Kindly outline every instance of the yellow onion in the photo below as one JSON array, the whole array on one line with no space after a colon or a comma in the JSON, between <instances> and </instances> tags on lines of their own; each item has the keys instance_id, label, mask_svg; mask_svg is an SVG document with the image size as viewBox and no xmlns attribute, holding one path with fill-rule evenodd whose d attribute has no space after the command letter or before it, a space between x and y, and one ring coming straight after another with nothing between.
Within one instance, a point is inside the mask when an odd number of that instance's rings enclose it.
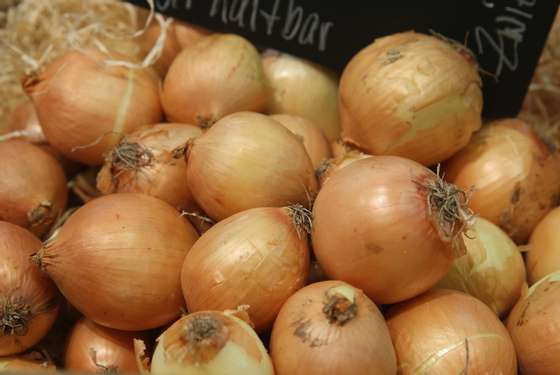
<instances>
[{"instance_id":1,"label":"yellow onion","mask_svg":"<svg viewBox=\"0 0 560 375\"><path fill-rule=\"evenodd\" d=\"M392 156L375 156L357 161L335 173L321 189L314 204L312 240L315 255L328 276L332 279L343 280L363 290L374 302L383 304L403 301L428 290L446 274L452 265L454 253L462 250L462 234L470 220L471 214L466 205L464 192L445 182L429 169L411 160Z\"/></svg>"},{"instance_id":2,"label":"yellow onion","mask_svg":"<svg viewBox=\"0 0 560 375\"><path fill-rule=\"evenodd\" d=\"M0 141L0 158L2 165L0 169L0 220L11 222L28 229L38 236L43 236L50 228L65 209L67 198L66 178L60 165L51 155L30 143L18 140Z\"/></svg>"},{"instance_id":3,"label":"yellow onion","mask_svg":"<svg viewBox=\"0 0 560 375\"><path fill-rule=\"evenodd\" d=\"M538 224L532 232L528 246L529 250L526 256L527 269L527 273L529 284L533 284L547 275L560 270L560 206L550 211Z\"/></svg>"},{"instance_id":4,"label":"yellow onion","mask_svg":"<svg viewBox=\"0 0 560 375\"><path fill-rule=\"evenodd\" d=\"M344 153L337 157L325 160L320 164L316 170L316 175L321 186L326 183L329 178L335 173L341 169L353 163L353 162L371 157L372 155L365 154L356 150L348 151Z\"/></svg>"},{"instance_id":5,"label":"yellow onion","mask_svg":"<svg viewBox=\"0 0 560 375\"><path fill-rule=\"evenodd\" d=\"M122 136L146 124L159 122L161 115L158 80L154 73L145 69L134 69L106 64L107 60L117 59L120 57L106 55L93 48L82 52L72 51L65 54L53 62L40 75L27 77L23 83L24 90L31 98L37 111L38 117L48 142L68 158L90 165L100 165L103 161L103 155L113 147Z\"/></svg>"},{"instance_id":6,"label":"yellow onion","mask_svg":"<svg viewBox=\"0 0 560 375\"><path fill-rule=\"evenodd\" d=\"M306 286L288 299L280 311L272 332L270 350L277 375L294 375L361 374L392 375L396 374L396 358L386 323L377 306L359 290L341 281L325 281Z\"/></svg>"},{"instance_id":7,"label":"yellow onion","mask_svg":"<svg viewBox=\"0 0 560 375\"><path fill-rule=\"evenodd\" d=\"M276 120L301 139L306 150L312 162L314 168L317 168L323 161L331 156L331 151L330 146L321 129L310 121L302 117L292 115L280 114L269 116L273 119Z\"/></svg>"},{"instance_id":8,"label":"yellow onion","mask_svg":"<svg viewBox=\"0 0 560 375\"><path fill-rule=\"evenodd\" d=\"M56 372L56 367L52 362L42 354L36 351L33 351L28 353L16 356L8 357L0 357L0 373L5 372L13 373L26 372L38 373L49 372Z\"/></svg>"},{"instance_id":9,"label":"yellow onion","mask_svg":"<svg viewBox=\"0 0 560 375\"><path fill-rule=\"evenodd\" d=\"M210 126L218 120L228 114L240 111L259 111L263 109L266 103L266 87L259 54L253 45L243 37L232 34L214 34L202 38L191 47L184 50L177 56L170 67L163 84L162 103L167 119L171 121L193 124L204 128Z\"/></svg>"},{"instance_id":10,"label":"yellow onion","mask_svg":"<svg viewBox=\"0 0 560 375\"><path fill-rule=\"evenodd\" d=\"M340 129L339 113L337 100L338 84L338 77L331 72L310 62L288 54L268 50L262 54L262 63L268 86L268 112L272 114L288 114L300 116L308 119L321 129L327 138L332 141L340 136Z\"/></svg>"},{"instance_id":11,"label":"yellow onion","mask_svg":"<svg viewBox=\"0 0 560 375\"><path fill-rule=\"evenodd\" d=\"M485 303L499 316L507 314L519 298L526 281L525 267L522 256L514 242L497 226L482 218L476 218L468 232L463 234L463 239L466 249L466 254L456 259L453 266L446 276L438 283L439 287L458 290L470 294Z\"/></svg>"},{"instance_id":12,"label":"yellow onion","mask_svg":"<svg viewBox=\"0 0 560 375\"><path fill-rule=\"evenodd\" d=\"M202 134L200 128L191 125L181 124L156 124L158 125L144 127L124 137L107 156L103 167L97 177L97 187L103 194L128 192L148 194L163 200L180 210L194 210L195 203L187 183L186 170L186 163L184 157L184 148L188 141Z\"/></svg>"},{"instance_id":13,"label":"yellow onion","mask_svg":"<svg viewBox=\"0 0 560 375\"><path fill-rule=\"evenodd\" d=\"M478 74L478 66L465 49L431 36L410 32L403 32L380 38L354 56L345 69L341 77L339 94L342 134L344 140L371 154L380 155L394 155L406 157L425 165L431 165L448 158L468 143L472 133L480 128L482 104L481 80Z\"/></svg>"},{"instance_id":14,"label":"yellow onion","mask_svg":"<svg viewBox=\"0 0 560 375\"><path fill-rule=\"evenodd\" d=\"M241 112L224 117L205 133L194 141L188 153L187 177L193 196L201 208L214 220L220 220L241 211L258 207L280 207L295 204L301 204L308 207L317 189L317 185L312 164L303 145L296 136L276 121L264 115L250 112Z\"/></svg>"},{"instance_id":15,"label":"yellow onion","mask_svg":"<svg viewBox=\"0 0 560 375\"><path fill-rule=\"evenodd\" d=\"M447 180L465 189L475 188L469 205L477 214L499 226L518 244L524 244L536 225L558 202L560 194L560 155L557 151L549 149L545 143L539 139L529 125L517 119L504 119L486 125L480 132L476 133L470 143L445 164L444 169Z\"/></svg>"},{"instance_id":16,"label":"yellow onion","mask_svg":"<svg viewBox=\"0 0 560 375\"><path fill-rule=\"evenodd\" d=\"M133 339L143 339L145 334L137 332L125 332L103 327L96 324L90 320L82 318L75 325L69 335L64 356L64 365L65 369L79 373L138 373L133 343Z\"/></svg>"},{"instance_id":17,"label":"yellow onion","mask_svg":"<svg viewBox=\"0 0 560 375\"><path fill-rule=\"evenodd\" d=\"M234 215L216 224L201 237L186 256L182 271L182 284L183 292L189 311L234 309L242 305L247 305L250 318L257 332L261 332L271 327L281 307L288 297L305 285L305 281L309 271L309 254L307 235L311 221L310 213L301 206L283 208L255 208Z\"/></svg>"},{"instance_id":18,"label":"yellow onion","mask_svg":"<svg viewBox=\"0 0 560 375\"><path fill-rule=\"evenodd\" d=\"M387 322L398 359L398 374L406 375L429 374L484 374L517 375L516 353L507 330L495 314L482 302L469 295L455 291L439 289L424 294L416 298L393 307L387 314Z\"/></svg>"},{"instance_id":19,"label":"yellow onion","mask_svg":"<svg viewBox=\"0 0 560 375\"><path fill-rule=\"evenodd\" d=\"M520 373L527 375L557 375L560 368L560 272L554 272L540 280L530 288L526 294L518 302L508 317L507 326L516 349L519 363Z\"/></svg>"},{"instance_id":20,"label":"yellow onion","mask_svg":"<svg viewBox=\"0 0 560 375\"><path fill-rule=\"evenodd\" d=\"M55 282L68 301L87 317L98 324L111 328L130 331L138 331L158 327L172 321L178 317L183 304L180 281L181 267L186 254L198 237L194 229L173 207L158 199L142 194L123 193L104 196L90 201L76 211L66 222L57 235L42 248L34 258Z\"/></svg>"},{"instance_id":21,"label":"yellow onion","mask_svg":"<svg viewBox=\"0 0 560 375\"><path fill-rule=\"evenodd\" d=\"M10 223L0 221L0 356L14 355L23 352L38 342L46 335L56 319L59 308L59 296L55 286L28 258L42 246L41 241L28 231Z\"/></svg>"},{"instance_id":22,"label":"yellow onion","mask_svg":"<svg viewBox=\"0 0 560 375\"><path fill-rule=\"evenodd\" d=\"M191 314L182 318L176 322L160 336L151 363L151 372L157 374L180 375L185 374L208 375L239 374L248 375L273 375L274 371L270 358L264 346L257 335L247 323L233 314L214 311L205 311Z\"/></svg>"}]
</instances>

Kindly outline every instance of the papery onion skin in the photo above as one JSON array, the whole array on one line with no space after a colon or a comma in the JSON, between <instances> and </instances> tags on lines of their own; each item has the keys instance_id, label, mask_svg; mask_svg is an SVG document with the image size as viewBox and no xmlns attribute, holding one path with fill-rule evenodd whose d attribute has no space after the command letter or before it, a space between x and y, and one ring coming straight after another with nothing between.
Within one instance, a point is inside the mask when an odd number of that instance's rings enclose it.
<instances>
[{"instance_id":1,"label":"papery onion skin","mask_svg":"<svg viewBox=\"0 0 560 375\"><path fill-rule=\"evenodd\" d=\"M0 372L8 372L12 373L27 372L39 373L48 372L56 372L56 366L49 359L45 358L41 353L34 352L33 352L11 357L0 357Z\"/></svg>"},{"instance_id":2,"label":"papery onion skin","mask_svg":"<svg viewBox=\"0 0 560 375\"><path fill-rule=\"evenodd\" d=\"M464 223L442 220L440 207L428 203L429 197L435 198L436 193L431 192L431 187L436 187L437 193L447 197L440 202L461 200L462 194L457 189L444 183L438 176L427 168L411 160L392 156L375 156L357 161L335 173L321 189L314 204L312 241L315 255L328 276L332 279L343 280L361 289L376 303L392 303L408 299L429 289L447 273L452 264L456 250L460 250L460 234L464 228ZM468 209L460 207L466 216ZM445 227L449 231L444 235Z\"/></svg>"},{"instance_id":3,"label":"papery onion skin","mask_svg":"<svg viewBox=\"0 0 560 375\"><path fill-rule=\"evenodd\" d=\"M504 325L484 303L464 293L442 289L431 291L411 300L395 306L387 313L387 322L399 363L399 374L405 375L420 374L490 374L517 375L516 354L510 337Z\"/></svg>"},{"instance_id":4,"label":"papery onion skin","mask_svg":"<svg viewBox=\"0 0 560 375\"><path fill-rule=\"evenodd\" d=\"M282 308L273 328L270 348L277 375L315 374L319 375L336 374L396 374L396 359L390 336L384 319L376 305L359 290L345 283L338 281L325 281L306 286L288 299ZM340 324L331 319L336 316L343 319ZM338 316L337 309L341 312Z\"/></svg>"},{"instance_id":5,"label":"papery onion skin","mask_svg":"<svg viewBox=\"0 0 560 375\"><path fill-rule=\"evenodd\" d=\"M39 144L43 144L47 142L39 122L37 116L33 103L29 100L24 100L16 106L8 118L6 131L2 133L20 132L21 136L16 138L33 143ZM0 134L0 140L2 137Z\"/></svg>"},{"instance_id":6,"label":"papery onion skin","mask_svg":"<svg viewBox=\"0 0 560 375\"><path fill-rule=\"evenodd\" d=\"M220 375L225 374L261 375L273 375L274 371L270 358L258 336L246 322L230 314L214 311L204 311L187 315L176 322L160 336L151 362L151 372L173 375L188 374ZM200 330L193 330L194 326Z\"/></svg>"},{"instance_id":7,"label":"papery onion skin","mask_svg":"<svg viewBox=\"0 0 560 375\"><path fill-rule=\"evenodd\" d=\"M194 229L173 207L158 199L142 194L123 193L104 196L90 201L76 211L63 226L58 235L35 256L36 260L55 282L68 301L87 317L100 325L120 330L137 331L155 328L177 319L184 304L181 292L180 277L181 266L186 254L198 237Z\"/></svg>"},{"instance_id":8,"label":"papery onion skin","mask_svg":"<svg viewBox=\"0 0 560 375\"><path fill-rule=\"evenodd\" d=\"M345 69L340 80L339 101L341 116L342 138L368 153L376 155L395 155L410 158L424 165L431 165L450 157L469 142L472 133L480 128L482 105L481 81L474 60L449 43L431 36L410 32L403 32L380 38L354 56Z\"/></svg>"},{"instance_id":9,"label":"papery onion skin","mask_svg":"<svg viewBox=\"0 0 560 375\"><path fill-rule=\"evenodd\" d=\"M59 295L53 283L35 265L30 262L29 257L42 246L41 241L30 232L11 223L0 221L0 356L6 356L21 353L37 343L47 334L57 317L59 308Z\"/></svg>"},{"instance_id":10,"label":"papery onion skin","mask_svg":"<svg viewBox=\"0 0 560 375\"><path fill-rule=\"evenodd\" d=\"M193 211L196 206L188 185L184 149L188 141L202 135L201 129L193 125L169 123L146 126L126 136L107 156L104 164L97 177L97 188L104 194L129 192L130 193L141 193L153 196L163 200L180 210Z\"/></svg>"},{"instance_id":11,"label":"papery onion skin","mask_svg":"<svg viewBox=\"0 0 560 375\"><path fill-rule=\"evenodd\" d=\"M27 77L23 83L24 90L32 99L45 135L50 144L68 158L89 165L100 165L103 161L103 157L119 140L124 135L146 124L157 123L161 117L158 80L154 73L146 69L135 69L107 65L105 61L123 58L119 56L108 56L92 48L82 52L78 51L69 52L53 62L40 75Z\"/></svg>"},{"instance_id":12,"label":"papery onion skin","mask_svg":"<svg viewBox=\"0 0 560 375\"><path fill-rule=\"evenodd\" d=\"M331 176L338 171L356 161L360 160L365 159L372 156L372 155L365 154L359 151L348 151L343 154L337 157L325 160L323 162L316 170L316 175L321 186L324 185Z\"/></svg>"},{"instance_id":13,"label":"papery onion skin","mask_svg":"<svg viewBox=\"0 0 560 375\"><path fill-rule=\"evenodd\" d=\"M528 124L516 119L504 119L487 124L481 131L475 134L469 144L444 164L444 171L447 180L465 189L474 189L469 205L477 214L499 226L518 244L524 244L539 221L553 208L557 205L560 194L560 154L542 142Z\"/></svg>"},{"instance_id":14,"label":"papery onion skin","mask_svg":"<svg viewBox=\"0 0 560 375\"><path fill-rule=\"evenodd\" d=\"M532 232L528 246L529 250L526 255L527 273L529 285L531 285L546 276L554 272L560 271L560 206L552 210L540 221Z\"/></svg>"},{"instance_id":15,"label":"papery onion skin","mask_svg":"<svg viewBox=\"0 0 560 375\"><path fill-rule=\"evenodd\" d=\"M139 371L137 367L133 344L133 339L144 339L146 334L138 332L127 332L110 329L98 325L86 318L82 318L75 325L69 335L64 356L64 363L65 369L80 373L105 373L109 372L128 373L138 373Z\"/></svg>"},{"instance_id":16,"label":"papery onion skin","mask_svg":"<svg viewBox=\"0 0 560 375\"><path fill-rule=\"evenodd\" d=\"M520 373L528 375L557 375L560 364L560 272L556 272L544 277L531 287L526 295L519 300L507 320L507 326L516 349L519 362Z\"/></svg>"},{"instance_id":17,"label":"papery onion skin","mask_svg":"<svg viewBox=\"0 0 560 375\"><path fill-rule=\"evenodd\" d=\"M7 221L28 229L39 237L47 233L50 228L65 209L67 201L67 190L64 172L57 160L37 146L27 142L18 140L0 141L0 159L2 163L0 170L0 220Z\"/></svg>"},{"instance_id":18,"label":"papery onion skin","mask_svg":"<svg viewBox=\"0 0 560 375\"><path fill-rule=\"evenodd\" d=\"M221 118L232 113L242 111L262 111L266 103L266 86L258 52L252 44L242 37L232 34L214 34L200 39L196 44L180 53L173 62L164 81L162 95L162 102L166 117L169 121L193 124L204 128L208 127Z\"/></svg>"},{"instance_id":19,"label":"papery onion skin","mask_svg":"<svg viewBox=\"0 0 560 375\"><path fill-rule=\"evenodd\" d=\"M463 234L463 239L466 249L466 254L456 259L453 266L446 276L438 282L438 287L458 290L472 295L485 303L499 316L507 314L520 297L526 281L525 267L522 256L514 242L498 227L492 223L482 218L476 218L468 232Z\"/></svg>"},{"instance_id":20,"label":"papery onion skin","mask_svg":"<svg viewBox=\"0 0 560 375\"><path fill-rule=\"evenodd\" d=\"M201 237L186 256L182 271L182 289L189 311L234 309L241 305L247 305L250 318L257 332L262 332L271 327L278 312L287 298L303 286L309 271L309 251L305 229L297 224L303 217L295 217L299 213L293 208L255 208L234 215L218 223Z\"/></svg>"},{"instance_id":21,"label":"papery onion skin","mask_svg":"<svg viewBox=\"0 0 560 375\"><path fill-rule=\"evenodd\" d=\"M333 73L321 67L310 62L288 54L268 50L263 53L262 58L263 69L268 83L268 100L267 111L272 114L288 114L300 116L308 119L321 128L328 140L332 141L340 136L340 123L337 99L338 85L338 77Z\"/></svg>"},{"instance_id":22,"label":"papery onion skin","mask_svg":"<svg viewBox=\"0 0 560 375\"><path fill-rule=\"evenodd\" d=\"M188 152L187 167L187 177L193 196L201 208L213 219L218 221L239 212L255 207L281 207L294 204L301 204L308 207L317 190L317 185L312 164L302 143L288 130L277 122L265 115L249 112L240 112L224 117L203 135L195 140Z\"/></svg>"}]
</instances>

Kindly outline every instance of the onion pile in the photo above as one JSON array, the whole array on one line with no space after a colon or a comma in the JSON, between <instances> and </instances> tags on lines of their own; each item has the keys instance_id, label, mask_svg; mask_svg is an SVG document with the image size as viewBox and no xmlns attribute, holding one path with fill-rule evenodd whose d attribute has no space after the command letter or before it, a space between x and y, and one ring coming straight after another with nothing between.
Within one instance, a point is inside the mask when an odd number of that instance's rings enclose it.
<instances>
[{"instance_id":1,"label":"onion pile","mask_svg":"<svg viewBox=\"0 0 560 375\"><path fill-rule=\"evenodd\" d=\"M548 213L538 224L532 233L529 244L529 250L526 257L528 282L533 284L544 277L554 272L560 271L560 208L557 207Z\"/></svg>"},{"instance_id":2,"label":"onion pile","mask_svg":"<svg viewBox=\"0 0 560 375\"><path fill-rule=\"evenodd\" d=\"M268 50L263 53L262 63L268 86L268 112L274 114L289 114L303 117L311 121L322 129L328 140L333 141L339 137L340 131L339 111L337 101L338 77L325 69L305 60L286 54Z\"/></svg>"},{"instance_id":3,"label":"onion pile","mask_svg":"<svg viewBox=\"0 0 560 375\"><path fill-rule=\"evenodd\" d=\"M368 153L378 155L394 155L406 157L425 165L431 165L448 158L468 143L472 133L480 128L482 104L481 79L478 74L478 66L464 47L454 45L431 36L410 32L403 32L380 38L353 57L345 68L340 81L339 99L343 139Z\"/></svg>"},{"instance_id":4,"label":"onion pile","mask_svg":"<svg viewBox=\"0 0 560 375\"><path fill-rule=\"evenodd\" d=\"M374 156L353 163L334 174L319 192L313 210L313 229L312 236L315 255L329 277L345 281L361 289L376 303L394 303L413 297L429 289L447 273L452 264L455 252L462 251L462 235L470 220L471 214L466 206L464 191L445 182L429 169L411 160L392 156Z\"/></svg>"},{"instance_id":5,"label":"onion pile","mask_svg":"<svg viewBox=\"0 0 560 375\"><path fill-rule=\"evenodd\" d=\"M398 359L398 373L403 375L424 374L488 374L517 375L516 354L511 340L505 327L490 309L480 301L463 293L441 289L429 292L419 297L396 306L388 312L387 322Z\"/></svg>"},{"instance_id":6,"label":"onion pile","mask_svg":"<svg viewBox=\"0 0 560 375\"><path fill-rule=\"evenodd\" d=\"M254 46L244 38L231 34L215 34L202 38L191 47L184 50L174 59L164 80L162 96L162 103L167 119L171 121L192 124L205 128L210 126L218 120L228 114L240 111L258 111L264 108L266 101L266 88L264 76L260 63L260 57Z\"/></svg>"},{"instance_id":7,"label":"onion pile","mask_svg":"<svg viewBox=\"0 0 560 375\"><path fill-rule=\"evenodd\" d=\"M307 286L289 298L282 308L274 325L271 338L271 353L277 375L315 374L319 375L336 374L376 374L380 375L396 373L396 359L390 336L384 319L376 305L359 290L345 283L338 281L325 281Z\"/></svg>"},{"instance_id":8,"label":"onion pile","mask_svg":"<svg viewBox=\"0 0 560 375\"><path fill-rule=\"evenodd\" d=\"M267 351L257 335L247 323L233 314L214 311L205 311L191 314L182 318L176 322L160 336L151 362L151 373L172 375L195 374L215 375L232 374L255 375L274 375L273 366Z\"/></svg>"},{"instance_id":9,"label":"onion pile","mask_svg":"<svg viewBox=\"0 0 560 375\"><path fill-rule=\"evenodd\" d=\"M446 163L444 169L447 180L465 189L475 188L469 205L477 214L499 226L518 244L524 244L537 223L553 208L558 204L560 193L560 154L546 145L525 122L514 119L506 119L491 123L474 135L472 141Z\"/></svg>"},{"instance_id":10,"label":"onion pile","mask_svg":"<svg viewBox=\"0 0 560 375\"><path fill-rule=\"evenodd\" d=\"M522 290L525 284L525 268L522 256L514 242L497 226L482 218L476 218L468 232L463 234L466 251L465 255L456 259L452 268L449 272L437 285L443 288L454 289L468 293L487 304L499 317L506 314L520 298Z\"/></svg>"},{"instance_id":11,"label":"onion pile","mask_svg":"<svg viewBox=\"0 0 560 375\"><path fill-rule=\"evenodd\" d=\"M249 112L240 112L225 117L212 126L208 131L194 141L188 151L187 178L194 198L201 208L214 220L220 220L247 209L259 207L280 207L299 203L309 208L312 197L316 194L317 184L312 164L301 141L281 124L265 115Z\"/></svg>"},{"instance_id":12,"label":"onion pile","mask_svg":"<svg viewBox=\"0 0 560 375\"><path fill-rule=\"evenodd\" d=\"M0 170L0 220L11 222L28 229L38 236L42 236L48 232L51 227L64 210L67 202L67 190L64 172L57 160L37 146L18 140L0 141L0 159L2 163Z\"/></svg>"},{"instance_id":13,"label":"onion pile","mask_svg":"<svg viewBox=\"0 0 560 375\"><path fill-rule=\"evenodd\" d=\"M68 301L87 317L98 324L114 329L139 331L158 327L177 318L183 305L180 282L181 266L186 254L198 237L192 226L169 205L161 200L142 194L113 194L92 200L77 210L62 227L57 236L36 254L34 258L55 282Z\"/></svg>"},{"instance_id":14,"label":"onion pile","mask_svg":"<svg viewBox=\"0 0 560 375\"><path fill-rule=\"evenodd\" d=\"M271 327L278 312L288 297L303 286L309 271L309 252L306 231L310 231L311 220L310 213L301 206L284 208L256 208L239 213L220 222L205 233L186 256L182 271L182 287L189 311L234 309L242 305L248 305L248 313L258 333Z\"/></svg>"},{"instance_id":15,"label":"onion pile","mask_svg":"<svg viewBox=\"0 0 560 375\"><path fill-rule=\"evenodd\" d=\"M54 285L38 268L29 261L29 257L41 247L41 242L31 233L24 229L10 223L0 221L0 356L12 355L21 353L37 343L46 335L52 326L58 314L59 306L59 296Z\"/></svg>"},{"instance_id":16,"label":"onion pile","mask_svg":"<svg viewBox=\"0 0 560 375\"><path fill-rule=\"evenodd\" d=\"M158 125L144 127L125 137L106 157L104 165L97 177L97 187L103 194L128 192L135 193L142 193L162 199L178 209L192 211L196 207L187 182L186 173L186 163L183 155L185 146L189 140L197 137L203 133L199 128L191 125L181 124L156 124Z\"/></svg>"},{"instance_id":17,"label":"onion pile","mask_svg":"<svg viewBox=\"0 0 560 375\"><path fill-rule=\"evenodd\" d=\"M82 52L75 51L69 52L53 62L40 75L27 77L23 84L24 89L33 101L42 128L49 143L66 157L90 165L100 165L103 161L103 155L113 147L122 136L146 124L157 123L161 116L158 81L153 73L145 69L134 69L108 64L107 60L117 59L121 56L108 56L92 48Z\"/></svg>"}]
</instances>

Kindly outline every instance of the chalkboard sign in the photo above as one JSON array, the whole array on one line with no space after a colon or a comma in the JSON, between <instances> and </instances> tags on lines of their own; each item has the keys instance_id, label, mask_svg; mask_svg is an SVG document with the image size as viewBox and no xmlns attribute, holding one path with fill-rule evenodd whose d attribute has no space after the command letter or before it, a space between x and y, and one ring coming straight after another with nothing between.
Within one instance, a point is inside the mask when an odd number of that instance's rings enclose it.
<instances>
[{"instance_id":1,"label":"chalkboard sign","mask_svg":"<svg viewBox=\"0 0 560 375\"><path fill-rule=\"evenodd\" d=\"M427 33L434 32L463 43L474 52L483 71L485 103L485 116L489 118L516 116L520 108L538 61L557 10L560 0L390 0L386 1L360 0L155 0L156 10L167 15L222 32L233 32L244 36L258 46L273 48L305 58L336 70L341 71L354 54L372 42L375 38L400 31L411 30ZM138 5L147 6L146 0L127 0Z\"/></svg>"}]
</instances>

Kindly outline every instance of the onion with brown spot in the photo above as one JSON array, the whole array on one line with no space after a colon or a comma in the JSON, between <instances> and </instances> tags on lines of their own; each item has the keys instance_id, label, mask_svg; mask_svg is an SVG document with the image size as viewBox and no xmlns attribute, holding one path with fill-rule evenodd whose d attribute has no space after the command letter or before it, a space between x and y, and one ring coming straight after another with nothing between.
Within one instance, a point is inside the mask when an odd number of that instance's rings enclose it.
<instances>
[{"instance_id":1,"label":"onion with brown spot","mask_svg":"<svg viewBox=\"0 0 560 375\"><path fill-rule=\"evenodd\" d=\"M526 256L527 271L529 284L533 284L544 277L554 272L560 271L560 206L550 211L536 226L531 235Z\"/></svg>"}]
</instances>

